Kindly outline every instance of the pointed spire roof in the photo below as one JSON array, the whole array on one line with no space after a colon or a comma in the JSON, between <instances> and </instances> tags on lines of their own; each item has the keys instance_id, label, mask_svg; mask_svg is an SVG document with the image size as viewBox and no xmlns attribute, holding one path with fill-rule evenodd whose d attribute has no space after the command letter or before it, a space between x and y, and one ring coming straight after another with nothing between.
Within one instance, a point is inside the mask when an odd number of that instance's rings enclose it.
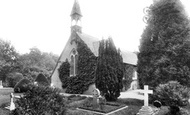
<instances>
[{"instance_id":1,"label":"pointed spire roof","mask_svg":"<svg viewBox=\"0 0 190 115\"><path fill-rule=\"evenodd\" d=\"M75 14L77 14L81 16L82 16L81 9L80 11L80 6L78 2L78 0L75 0L71 13L71 16Z\"/></svg>"}]
</instances>

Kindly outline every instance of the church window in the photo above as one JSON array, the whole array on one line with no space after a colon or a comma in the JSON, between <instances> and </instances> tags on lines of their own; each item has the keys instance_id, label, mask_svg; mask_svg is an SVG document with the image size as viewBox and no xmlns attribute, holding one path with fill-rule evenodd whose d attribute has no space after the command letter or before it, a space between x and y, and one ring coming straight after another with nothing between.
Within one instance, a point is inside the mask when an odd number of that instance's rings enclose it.
<instances>
[{"instance_id":1,"label":"church window","mask_svg":"<svg viewBox=\"0 0 190 115\"><path fill-rule=\"evenodd\" d=\"M77 72L77 68L78 56L77 52L74 48L71 53L70 62L70 76L76 76Z\"/></svg>"},{"instance_id":2,"label":"church window","mask_svg":"<svg viewBox=\"0 0 190 115\"><path fill-rule=\"evenodd\" d=\"M74 74L74 57L75 56L71 55L70 68L70 76L73 76Z\"/></svg>"}]
</instances>

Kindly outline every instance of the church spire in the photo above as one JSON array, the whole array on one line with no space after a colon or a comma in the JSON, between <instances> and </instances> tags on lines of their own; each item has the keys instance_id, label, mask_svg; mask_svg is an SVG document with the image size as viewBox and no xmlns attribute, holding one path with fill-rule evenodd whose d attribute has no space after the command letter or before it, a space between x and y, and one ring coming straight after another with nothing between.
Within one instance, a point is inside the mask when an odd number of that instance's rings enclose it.
<instances>
[{"instance_id":1,"label":"church spire","mask_svg":"<svg viewBox=\"0 0 190 115\"><path fill-rule=\"evenodd\" d=\"M82 17L82 12L81 14L80 6L78 0L75 0L71 13L71 17L72 17L76 15L80 15L78 16Z\"/></svg>"},{"instance_id":2,"label":"church spire","mask_svg":"<svg viewBox=\"0 0 190 115\"><path fill-rule=\"evenodd\" d=\"M70 16L71 16L71 31L74 31L82 33L81 32L81 20L82 14L80 8L80 6L78 0L75 0L74 3Z\"/></svg>"}]
</instances>

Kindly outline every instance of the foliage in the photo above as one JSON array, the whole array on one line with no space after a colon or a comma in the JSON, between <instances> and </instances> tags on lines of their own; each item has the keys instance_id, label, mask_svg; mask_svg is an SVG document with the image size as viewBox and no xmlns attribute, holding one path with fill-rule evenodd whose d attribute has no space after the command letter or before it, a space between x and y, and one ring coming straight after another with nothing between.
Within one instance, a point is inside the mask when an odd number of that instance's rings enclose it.
<instances>
[{"instance_id":1,"label":"foliage","mask_svg":"<svg viewBox=\"0 0 190 115\"><path fill-rule=\"evenodd\" d=\"M186 86L190 86L190 73L189 69L190 65L190 22L184 10L183 6L179 0L155 0L149 8L149 12L147 12L148 18L147 22L147 26L142 35L141 38L138 57L137 71L138 71L139 84L142 89L144 85L149 85L152 89L156 87L160 84L167 83L168 81L175 80Z\"/></svg>"},{"instance_id":2,"label":"foliage","mask_svg":"<svg viewBox=\"0 0 190 115\"><path fill-rule=\"evenodd\" d=\"M182 86L179 82L175 81L171 81L165 84L160 84L156 89L154 93L154 94L158 100L159 100L163 103L168 106L178 106L182 107L187 105L188 103L188 101L190 97L190 93L189 89L185 86Z\"/></svg>"},{"instance_id":3,"label":"foliage","mask_svg":"<svg viewBox=\"0 0 190 115\"><path fill-rule=\"evenodd\" d=\"M125 90L128 90L129 89L131 84L133 80L132 77L133 79L134 67L130 65L124 64L124 77L122 81L123 81L123 86Z\"/></svg>"},{"instance_id":4,"label":"foliage","mask_svg":"<svg viewBox=\"0 0 190 115\"><path fill-rule=\"evenodd\" d=\"M119 50L117 50L111 38L108 38L108 40L102 40L100 43L99 50L99 54L97 67L96 72L96 86L100 91L103 96L105 96L106 100L109 101L115 101L120 95L120 91L122 88L122 80L124 73L124 67L122 57Z\"/></svg>"},{"instance_id":5,"label":"foliage","mask_svg":"<svg viewBox=\"0 0 190 115\"><path fill-rule=\"evenodd\" d=\"M16 103L18 106L14 112L13 112L14 114L23 115L47 115L45 114L52 115L64 115L66 108L64 97L59 94L60 92L59 90L52 88L41 86L39 87L31 85L30 86L27 92L23 94L25 95L24 96L17 100Z\"/></svg>"},{"instance_id":6,"label":"foliage","mask_svg":"<svg viewBox=\"0 0 190 115\"><path fill-rule=\"evenodd\" d=\"M29 84L31 84L30 80L26 79L23 79L17 83L14 88L14 92L16 93L20 93L27 92L29 88Z\"/></svg>"},{"instance_id":7,"label":"foliage","mask_svg":"<svg viewBox=\"0 0 190 115\"><path fill-rule=\"evenodd\" d=\"M96 63L97 58L96 57L85 43L81 39L78 35L74 40L77 44L78 60L77 64L78 66L77 71L77 75L69 78L69 81L68 86L66 91L67 93L76 94L81 94L88 89L89 86L94 83L95 79L95 75Z\"/></svg>"},{"instance_id":8,"label":"foliage","mask_svg":"<svg viewBox=\"0 0 190 115\"><path fill-rule=\"evenodd\" d=\"M62 64L58 70L59 72L59 77L62 83L62 87L65 88L68 86L69 79L70 75L69 77L70 73L70 65L67 59L66 60L66 61L62 63Z\"/></svg>"},{"instance_id":9,"label":"foliage","mask_svg":"<svg viewBox=\"0 0 190 115\"><path fill-rule=\"evenodd\" d=\"M49 86L50 84L46 78L41 72L40 75L39 73L35 80L35 83L36 81L38 85L40 85Z\"/></svg>"},{"instance_id":10,"label":"foliage","mask_svg":"<svg viewBox=\"0 0 190 115\"><path fill-rule=\"evenodd\" d=\"M14 89L14 87L20 80L24 78L22 74L17 72L15 72L7 74L6 80L8 87L13 87Z\"/></svg>"},{"instance_id":11,"label":"foliage","mask_svg":"<svg viewBox=\"0 0 190 115\"><path fill-rule=\"evenodd\" d=\"M11 42L5 41L1 39L0 40L0 79L4 81L5 81L6 77L7 74L11 72L17 71L19 69L19 65L18 60L19 55L15 49L11 44Z\"/></svg>"},{"instance_id":12,"label":"foliage","mask_svg":"<svg viewBox=\"0 0 190 115\"><path fill-rule=\"evenodd\" d=\"M20 59L23 67L22 72L24 76L28 76L28 79L36 79L36 77L39 73L43 73L48 79L50 82L50 76L56 64L58 57L57 55L50 53L43 52L38 49L39 48L33 47L35 48L31 48L29 53L24 54L20 56Z\"/></svg>"}]
</instances>

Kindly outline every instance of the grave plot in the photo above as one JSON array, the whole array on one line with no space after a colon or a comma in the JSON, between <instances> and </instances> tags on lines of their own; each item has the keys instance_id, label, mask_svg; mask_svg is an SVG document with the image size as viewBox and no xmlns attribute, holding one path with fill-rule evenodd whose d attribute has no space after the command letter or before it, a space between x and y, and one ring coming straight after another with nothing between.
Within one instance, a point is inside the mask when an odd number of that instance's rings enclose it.
<instances>
[{"instance_id":1,"label":"grave plot","mask_svg":"<svg viewBox=\"0 0 190 115\"><path fill-rule=\"evenodd\" d=\"M98 89L95 89L93 92L93 98L87 98L82 106L78 107L78 110L87 111L94 113L100 114L104 114L108 115L114 113L123 109L128 108L126 107L129 107L124 104L119 103L115 102L106 102L104 98L100 97L100 93Z\"/></svg>"}]
</instances>

